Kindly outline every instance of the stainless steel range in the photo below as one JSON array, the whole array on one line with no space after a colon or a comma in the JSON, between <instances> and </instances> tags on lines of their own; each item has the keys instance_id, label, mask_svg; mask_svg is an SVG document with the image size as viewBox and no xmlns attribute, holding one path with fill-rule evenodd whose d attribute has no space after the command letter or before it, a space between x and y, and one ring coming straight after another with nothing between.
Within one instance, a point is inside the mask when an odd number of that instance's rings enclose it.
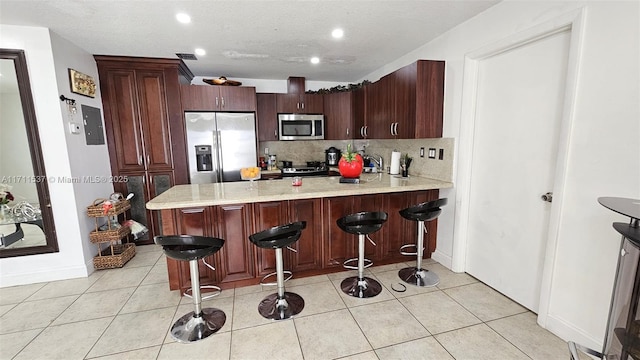
<instances>
[{"instance_id":1,"label":"stainless steel range","mask_svg":"<svg viewBox=\"0 0 640 360\"><path fill-rule=\"evenodd\" d=\"M317 166L297 166L285 168L281 170L283 177L306 176L326 176L329 174L329 170L327 166L323 165Z\"/></svg>"}]
</instances>

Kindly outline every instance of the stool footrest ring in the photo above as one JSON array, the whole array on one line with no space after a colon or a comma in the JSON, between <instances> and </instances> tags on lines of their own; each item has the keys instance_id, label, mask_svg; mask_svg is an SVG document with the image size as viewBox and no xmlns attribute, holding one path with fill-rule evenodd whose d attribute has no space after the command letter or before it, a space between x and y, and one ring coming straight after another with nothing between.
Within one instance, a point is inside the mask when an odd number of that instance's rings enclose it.
<instances>
[{"instance_id":1,"label":"stool footrest ring","mask_svg":"<svg viewBox=\"0 0 640 360\"><path fill-rule=\"evenodd\" d=\"M357 263L359 259L357 258L350 258L352 259L348 259L343 262L343 268L354 270L358 270L358 266L347 265L354 262ZM365 258L364 261L365 265L364 266L365 269L373 265L373 261Z\"/></svg>"},{"instance_id":2,"label":"stool footrest ring","mask_svg":"<svg viewBox=\"0 0 640 360\"><path fill-rule=\"evenodd\" d=\"M266 275L261 279L260 283L261 285L272 286L276 286L278 282L264 282L267 278L278 275L277 274L277 272L273 272ZM293 275L291 271L284 270L283 273L285 275L289 275L284 279L284 283L285 282L291 279Z\"/></svg>"},{"instance_id":3,"label":"stool footrest ring","mask_svg":"<svg viewBox=\"0 0 640 360\"><path fill-rule=\"evenodd\" d=\"M418 255L417 248L417 244L407 244L400 247L400 253L401 255L412 256L416 256ZM407 248L412 248L410 247L416 248L416 252L408 252L402 251ZM425 248L421 249L424 250L424 249Z\"/></svg>"},{"instance_id":4,"label":"stool footrest ring","mask_svg":"<svg viewBox=\"0 0 640 360\"><path fill-rule=\"evenodd\" d=\"M206 296L201 296L202 301L210 299L220 295L222 291L220 287L212 285L203 285L205 286L200 286L200 289L210 289L217 290L212 294L210 294ZM185 297L192 298L191 291L192 293L192 288L190 288L186 290L183 294Z\"/></svg>"}]
</instances>

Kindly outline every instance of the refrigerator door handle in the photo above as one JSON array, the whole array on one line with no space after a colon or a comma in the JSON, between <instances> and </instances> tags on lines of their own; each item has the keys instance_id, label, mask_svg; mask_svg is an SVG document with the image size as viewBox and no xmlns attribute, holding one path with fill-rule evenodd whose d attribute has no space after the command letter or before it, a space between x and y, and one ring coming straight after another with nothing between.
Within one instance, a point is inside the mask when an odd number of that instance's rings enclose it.
<instances>
[{"instance_id":1,"label":"refrigerator door handle","mask_svg":"<svg viewBox=\"0 0 640 360\"><path fill-rule=\"evenodd\" d=\"M217 175L217 182L223 183L223 170L224 168L222 160L222 156L221 135L221 131L217 129L214 133L216 138L215 140L216 146L216 154L218 165L217 170L218 168Z\"/></svg>"}]
</instances>

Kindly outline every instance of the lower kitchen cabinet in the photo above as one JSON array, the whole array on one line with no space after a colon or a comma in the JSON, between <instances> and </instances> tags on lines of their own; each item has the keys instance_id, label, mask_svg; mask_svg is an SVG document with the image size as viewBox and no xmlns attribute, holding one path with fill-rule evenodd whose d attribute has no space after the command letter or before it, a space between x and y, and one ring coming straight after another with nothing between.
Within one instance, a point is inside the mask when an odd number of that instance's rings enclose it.
<instances>
[{"instance_id":1,"label":"lower kitchen cabinet","mask_svg":"<svg viewBox=\"0 0 640 360\"><path fill-rule=\"evenodd\" d=\"M212 222L215 236L225 240L224 247L214 255L219 259L217 262L216 273L219 283L223 284L229 282L256 278L256 273L254 267L254 260L255 246L249 241L248 236L254 232L254 228L252 222L252 204L234 204L232 205L221 205L213 208L214 212Z\"/></svg>"},{"instance_id":2,"label":"lower kitchen cabinet","mask_svg":"<svg viewBox=\"0 0 640 360\"><path fill-rule=\"evenodd\" d=\"M400 255L399 250L402 245L416 242L416 223L402 218L398 212L402 209L422 202L438 199L438 190L411 192L265 202L250 204L239 204L169 210L162 210L162 230L168 234L182 234L212 236L224 239L225 243L221 250L205 260L216 268L215 272L201 263L199 263L201 285L214 284L227 288L242 284L257 284L264 275L275 271L275 250L258 248L249 239L249 235L276 226L298 221L306 221L307 225L298 241L290 246L298 252L283 249L284 269L303 276L340 270L346 259L358 257L358 236L344 232L337 225L336 220L351 213L366 211L386 211L389 217L382 229L370 236L375 245L365 240L365 257L375 262L389 263L403 261L412 261L416 259ZM171 289L179 288L183 291L191 285L188 263L168 259L169 280ZM428 234L425 241L429 250L424 252L426 257L435 249L437 221L427 222Z\"/></svg>"}]
</instances>

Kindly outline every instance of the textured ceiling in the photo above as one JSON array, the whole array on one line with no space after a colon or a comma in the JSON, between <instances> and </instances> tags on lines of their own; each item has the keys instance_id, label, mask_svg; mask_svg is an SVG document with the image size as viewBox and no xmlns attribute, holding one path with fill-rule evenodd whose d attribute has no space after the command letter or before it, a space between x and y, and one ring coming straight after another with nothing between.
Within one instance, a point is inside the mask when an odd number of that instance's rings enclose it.
<instances>
[{"instance_id":1,"label":"textured ceiling","mask_svg":"<svg viewBox=\"0 0 640 360\"><path fill-rule=\"evenodd\" d=\"M289 76L303 76L309 80L354 81L428 42L441 34L499 2L498 0L406 1L355 1L351 0L331 1L235 1L117 0L22 0L16 1L0 0L0 24L46 27L92 54L175 58L177 53L193 53L196 47L205 49L207 53L196 61L184 60L195 75L272 79L285 79ZM177 11L191 14L192 22L186 25L178 23L174 18ZM344 39L336 40L331 37L331 31L337 27L344 29ZM311 56L319 56L321 63L314 65L308 61Z\"/></svg>"}]
</instances>

